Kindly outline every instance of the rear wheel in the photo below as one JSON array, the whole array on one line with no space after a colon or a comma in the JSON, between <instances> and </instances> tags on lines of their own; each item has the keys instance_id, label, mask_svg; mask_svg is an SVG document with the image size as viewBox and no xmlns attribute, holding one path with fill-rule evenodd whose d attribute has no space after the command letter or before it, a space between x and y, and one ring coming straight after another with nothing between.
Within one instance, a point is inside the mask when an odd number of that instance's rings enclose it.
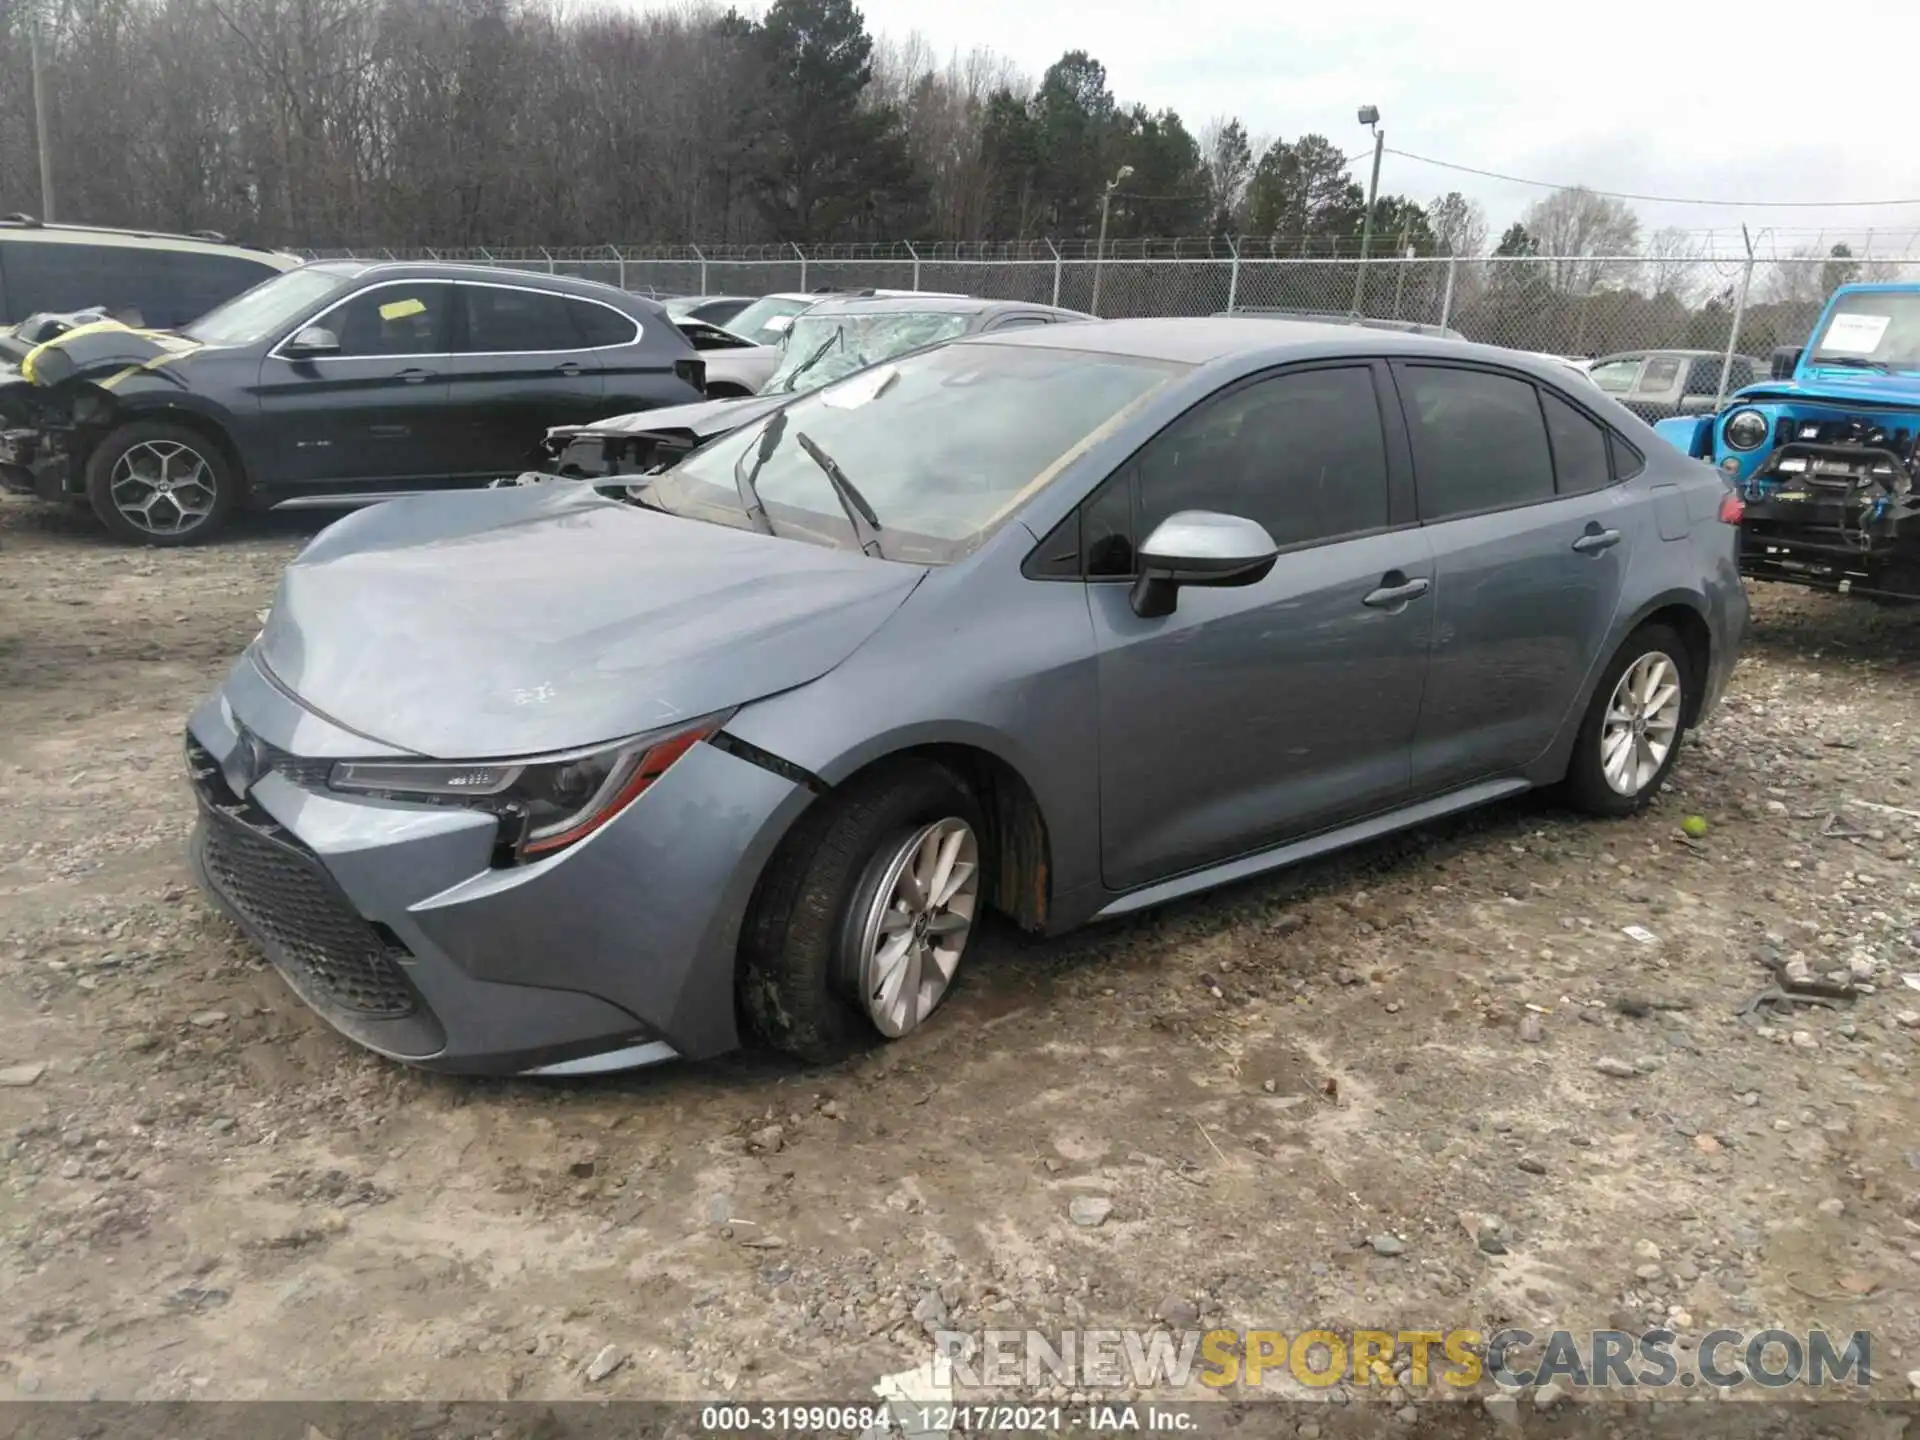
<instances>
[{"instance_id":1,"label":"rear wheel","mask_svg":"<svg viewBox=\"0 0 1920 1440\"><path fill-rule=\"evenodd\" d=\"M1693 684L1688 652L1679 635L1665 625L1645 625L1628 638L1601 676L1576 740L1564 787L1569 802L1591 814L1622 817L1642 809L1660 789L1678 756Z\"/></svg>"},{"instance_id":2,"label":"rear wheel","mask_svg":"<svg viewBox=\"0 0 1920 1440\"><path fill-rule=\"evenodd\" d=\"M945 999L977 930L988 842L979 806L954 775L929 761L904 761L882 767L822 801L771 861L742 933L741 1000L758 1038L805 1061L837 1060L879 1038L895 1039L917 1030Z\"/></svg>"},{"instance_id":3,"label":"rear wheel","mask_svg":"<svg viewBox=\"0 0 1920 1440\"><path fill-rule=\"evenodd\" d=\"M95 448L86 466L86 497L97 518L115 537L130 543L158 546L176 546L201 542L220 530L237 499L238 479L222 448L202 433L179 425L142 421L115 429Z\"/></svg>"}]
</instances>

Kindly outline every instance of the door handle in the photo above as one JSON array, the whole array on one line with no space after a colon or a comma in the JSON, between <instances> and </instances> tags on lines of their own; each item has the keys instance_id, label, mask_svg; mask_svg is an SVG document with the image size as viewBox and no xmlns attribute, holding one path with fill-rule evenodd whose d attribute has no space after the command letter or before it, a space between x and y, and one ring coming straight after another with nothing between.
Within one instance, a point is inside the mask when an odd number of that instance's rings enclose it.
<instances>
[{"instance_id":1,"label":"door handle","mask_svg":"<svg viewBox=\"0 0 1920 1440\"><path fill-rule=\"evenodd\" d=\"M1619 543L1622 538L1621 531L1591 527L1573 542L1572 548L1579 553L1589 555L1597 555Z\"/></svg>"},{"instance_id":2,"label":"door handle","mask_svg":"<svg viewBox=\"0 0 1920 1440\"><path fill-rule=\"evenodd\" d=\"M415 385L423 383L434 378L434 373L427 370L415 368L409 368L398 373L398 377L408 384Z\"/></svg>"},{"instance_id":3,"label":"door handle","mask_svg":"<svg viewBox=\"0 0 1920 1440\"><path fill-rule=\"evenodd\" d=\"M1424 578L1416 578L1409 580L1399 576L1399 572L1389 572L1383 579L1383 584L1365 596L1362 603L1371 608L1392 610L1403 607L1407 602L1425 595L1430 590L1430 581Z\"/></svg>"},{"instance_id":4,"label":"door handle","mask_svg":"<svg viewBox=\"0 0 1920 1440\"><path fill-rule=\"evenodd\" d=\"M557 374L569 378L577 377L581 372L581 366L574 362L565 362L555 367Z\"/></svg>"}]
</instances>

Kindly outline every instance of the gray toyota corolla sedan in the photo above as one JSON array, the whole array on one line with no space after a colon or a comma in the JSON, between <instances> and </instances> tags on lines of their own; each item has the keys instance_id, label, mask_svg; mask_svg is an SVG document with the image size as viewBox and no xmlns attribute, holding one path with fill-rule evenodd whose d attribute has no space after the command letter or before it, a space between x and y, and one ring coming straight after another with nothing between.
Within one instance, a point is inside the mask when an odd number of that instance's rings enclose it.
<instances>
[{"instance_id":1,"label":"gray toyota corolla sedan","mask_svg":"<svg viewBox=\"0 0 1920 1440\"><path fill-rule=\"evenodd\" d=\"M1045 327L961 341L887 362L812 393L613 497L577 480L403 499L341 519L290 565L262 632L191 720L186 751L201 810L193 854L203 882L313 1007L351 1038L396 1059L458 1072L564 1074L721 1053L753 1034L809 1060L915 1030L941 1005L990 907L1041 933L1127 913L1533 787L1555 785L1578 808L1620 816L1646 803L1723 689L1746 621L1734 556L1738 500L1628 412L1552 364L1494 348L1346 327L1213 317Z\"/></svg>"}]
</instances>

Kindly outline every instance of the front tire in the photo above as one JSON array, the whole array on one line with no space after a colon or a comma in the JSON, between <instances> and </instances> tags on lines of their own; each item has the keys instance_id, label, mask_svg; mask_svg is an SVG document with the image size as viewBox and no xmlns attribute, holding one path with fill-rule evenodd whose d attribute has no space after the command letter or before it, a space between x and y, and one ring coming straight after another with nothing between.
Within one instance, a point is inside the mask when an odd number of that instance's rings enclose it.
<instances>
[{"instance_id":1,"label":"front tire","mask_svg":"<svg viewBox=\"0 0 1920 1440\"><path fill-rule=\"evenodd\" d=\"M136 422L113 430L94 450L86 465L86 496L95 515L111 534L126 543L154 546L179 546L202 542L215 534L224 524L237 499L238 479L222 447L198 430L159 422Z\"/></svg>"},{"instance_id":2,"label":"front tire","mask_svg":"<svg viewBox=\"0 0 1920 1440\"><path fill-rule=\"evenodd\" d=\"M1678 756L1695 685L1689 654L1678 633L1663 625L1649 624L1632 633L1601 675L1576 739L1564 786L1566 799L1577 808L1598 816L1623 817L1641 811L1660 790Z\"/></svg>"},{"instance_id":3,"label":"front tire","mask_svg":"<svg viewBox=\"0 0 1920 1440\"><path fill-rule=\"evenodd\" d=\"M930 761L908 760L883 766L821 801L777 852L762 881L742 932L740 994L748 1023L762 1041L804 1061L822 1063L840 1059L883 1038L895 1039L917 1030L945 999L983 916L989 842L979 805L955 775Z\"/></svg>"}]
</instances>

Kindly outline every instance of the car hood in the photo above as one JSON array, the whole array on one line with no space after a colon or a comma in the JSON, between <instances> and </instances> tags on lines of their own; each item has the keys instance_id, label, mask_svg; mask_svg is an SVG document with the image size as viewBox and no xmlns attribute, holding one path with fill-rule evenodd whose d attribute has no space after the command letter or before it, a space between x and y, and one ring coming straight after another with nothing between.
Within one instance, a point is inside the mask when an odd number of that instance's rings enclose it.
<instances>
[{"instance_id":1,"label":"car hood","mask_svg":"<svg viewBox=\"0 0 1920 1440\"><path fill-rule=\"evenodd\" d=\"M1824 371L1816 375L1793 379L1764 381L1744 388L1733 397L1733 401L1788 403L1798 402L1848 406L1893 406L1901 408L1920 408L1920 376L1859 371Z\"/></svg>"},{"instance_id":2,"label":"car hood","mask_svg":"<svg viewBox=\"0 0 1920 1440\"><path fill-rule=\"evenodd\" d=\"M318 713L383 744L443 759L506 758L593 744L698 717L812 681L838 665L880 626L924 577L925 568L648 511L602 496L589 485L557 481L543 485L423 495L372 507L338 522L313 541L284 575L255 653L277 682Z\"/></svg>"},{"instance_id":3,"label":"car hood","mask_svg":"<svg viewBox=\"0 0 1920 1440\"><path fill-rule=\"evenodd\" d=\"M575 427L557 427L548 431L549 440L563 440L582 435L631 435L664 432L686 432L704 440L732 431L773 412L795 397L786 393L745 398L728 398L634 412Z\"/></svg>"}]
</instances>

